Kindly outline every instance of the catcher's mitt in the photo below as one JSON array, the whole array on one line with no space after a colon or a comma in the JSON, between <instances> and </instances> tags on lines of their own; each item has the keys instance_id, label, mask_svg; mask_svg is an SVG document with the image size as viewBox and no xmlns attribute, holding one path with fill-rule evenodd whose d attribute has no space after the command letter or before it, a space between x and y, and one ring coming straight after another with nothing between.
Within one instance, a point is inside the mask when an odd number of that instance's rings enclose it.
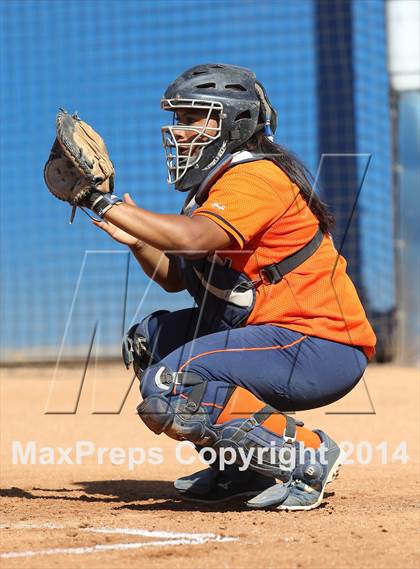
<instances>
[{"instance_id":1,"label":"catcher's mitt","mask_svg":"<svg viewBox=\"0 0 420 569\"><path fill-rule=\"evenodd\" d=\"M93 193L111 194L113 190L114 174L114 168L107 151L106 146L101 136L75 114L71 116L64 110L60 108L56 120L56 138L44 168L44 177L47 187L54 196L69 203L74 206L85 206L90 207L89 198Z\"/></svg>"}]
</instances>

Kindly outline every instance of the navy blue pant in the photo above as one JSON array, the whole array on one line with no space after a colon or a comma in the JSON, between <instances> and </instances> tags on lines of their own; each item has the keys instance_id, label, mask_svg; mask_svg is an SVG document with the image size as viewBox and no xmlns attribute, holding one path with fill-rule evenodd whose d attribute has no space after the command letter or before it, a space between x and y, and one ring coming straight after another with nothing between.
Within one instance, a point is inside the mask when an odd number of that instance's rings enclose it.
<instances>
[{"instance_id":1,"label":"navy blue pant","mask_svg":"<svg viewBox=\"0 0 420 569\"><path fill-rule=\"evenodd\" d=\"M197 308L168 312L161 312L147 320L147 327L155 363L144 372L140 387L143 398L162 392L156 383L155 376L162 365L174 371L193 371L208 381L210 387L240 386L250 391L258 398L280 411L290 412L315 408L329 404L341 398L353 389L362 376L368 361L361 349L303 334L273 325L251 325L227 331L211 332L198 318L199 312Z\"/></svg>"}]
</instances>

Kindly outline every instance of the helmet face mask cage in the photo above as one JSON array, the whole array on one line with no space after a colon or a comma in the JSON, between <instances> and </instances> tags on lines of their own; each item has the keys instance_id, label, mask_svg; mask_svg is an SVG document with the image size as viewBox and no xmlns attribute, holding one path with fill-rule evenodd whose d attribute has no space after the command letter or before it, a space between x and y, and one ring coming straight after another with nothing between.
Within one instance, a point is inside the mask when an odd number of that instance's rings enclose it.
<instances>
[{"instance_id":1,"label":"helmet face mask cage","mask_svg":"<svg viewBox=\"0 0 420 569\"><path fill-rule=\"evenodd\" d=\"M178 184L188 170L198 164L205 148L212 144L221 136L222 126L223 104L217 101L188 99L162 99L161 105L163 109L174 112L173 125L166 125L161 128L168 175L167 181L171 184ZM177 110L202 110L204 123L200 125L189 125L178 122L176 116ZM194 135L186 142L177 141L177 135L179 131L190 132ZM209 127L210 118L216 118L217 126Z\"/></svg>"}]
</instances>

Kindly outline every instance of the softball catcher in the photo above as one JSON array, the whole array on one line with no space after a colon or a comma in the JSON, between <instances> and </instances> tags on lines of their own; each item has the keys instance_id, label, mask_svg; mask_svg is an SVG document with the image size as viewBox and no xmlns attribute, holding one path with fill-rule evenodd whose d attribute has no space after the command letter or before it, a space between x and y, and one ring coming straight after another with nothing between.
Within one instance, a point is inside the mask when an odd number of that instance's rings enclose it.
<instances>
[{"instance_id":1,"label":"softball catcher","mask_svg":"<svg viewBox=\"0 0 420 569\"><path fill-rule=\"evenodd\" d=\"M92 222L119 242L127 245L147 275L171 293L187 289L195 301L196 307L172 312L160 309L129 329L123 341L123 355L126 366L134 365L143 399L137 409L140 419L155 433L193 442L197 449L209 448L216 457L209 468L177 480L174 486L185 499L211 503L246 495L248 507L287 510L309 510L321 504L326 484L332 481L340 465L340 448L324 431L307 429L294 412L324 406L343 397L357 384L374 352L375 337L353 285L346 272L346 260L336 252L330 234L334 219L312 189L309 174L297 158L273 140L278 118L264 89L251 70L231 65L209 64L189 68L168 87L161 102L162 109L173 114L173 122L161 128L170 185L187 194L181 215L157 214L138 207L126 193L123 200L113 195L113 167L101 137L80 119L60 111L57 120L57 137L45 169L45 181L54 195L98 216ZM220 458L229 453L231 464L223 469Z\"/></svg>"}]
</instances>

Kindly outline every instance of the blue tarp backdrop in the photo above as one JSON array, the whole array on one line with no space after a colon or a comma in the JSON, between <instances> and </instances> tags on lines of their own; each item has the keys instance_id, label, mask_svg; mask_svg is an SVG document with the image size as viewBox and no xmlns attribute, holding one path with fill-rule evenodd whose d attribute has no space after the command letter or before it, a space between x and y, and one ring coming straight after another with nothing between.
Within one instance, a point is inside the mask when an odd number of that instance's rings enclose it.
<instances>
[{"instance_id":1,"label":"blue tarp backdrop","mask_svg":"<svg viewBox=\"0 0 420 569\"><path fill-rule=\"evenodd\" d=\"M110 354L118 354L121 331L134 317L162 307L171 309L192 304L185 294L169 295L149 283L132 261L129 266L124 249L94 227L81 212L71 227L68 223L70 208L49 195L43 180L43 166L54 138L54 122L58 106L75 111L104 136L116 169L116 194L130 193L140 206L159 212L178 213L184 198L167 185L160 128L169 118L160 108L160 99L168 83L186 68L204 62L225 62L253 68L280 114L276 139L296 153L316 174L322 152L336 152L322 147L320 132L341 131L332 109L320 104L326 87L340 80L340 67L351 65L351 81L345 85L345 102L342 111L354 125L351 152L362 155L354 160L357 182L361 180L369 154L371 159L357 208L358 216L352 228L357 241L357 266L353 268L369 312L387 314L395 305L392 247L391 143L383 0L354 0L342 20L348 35L345 41L328 33L334 22L324 18L320 34L320 4L314 0L229 2L186 0L9 0L1 2L2 111L1 132L1 275L2 284L1 343L4 357L9 360L28 360L55 356L67 327L66 348L68 355L81 355L89 342L95 323L100 321L100 341ZM334 207L348 207L339 181L331 184L320 175L321 185L328 186L326 195ZM334 92L336 114L341 85Z\"/></svg>"}]
</instances>

